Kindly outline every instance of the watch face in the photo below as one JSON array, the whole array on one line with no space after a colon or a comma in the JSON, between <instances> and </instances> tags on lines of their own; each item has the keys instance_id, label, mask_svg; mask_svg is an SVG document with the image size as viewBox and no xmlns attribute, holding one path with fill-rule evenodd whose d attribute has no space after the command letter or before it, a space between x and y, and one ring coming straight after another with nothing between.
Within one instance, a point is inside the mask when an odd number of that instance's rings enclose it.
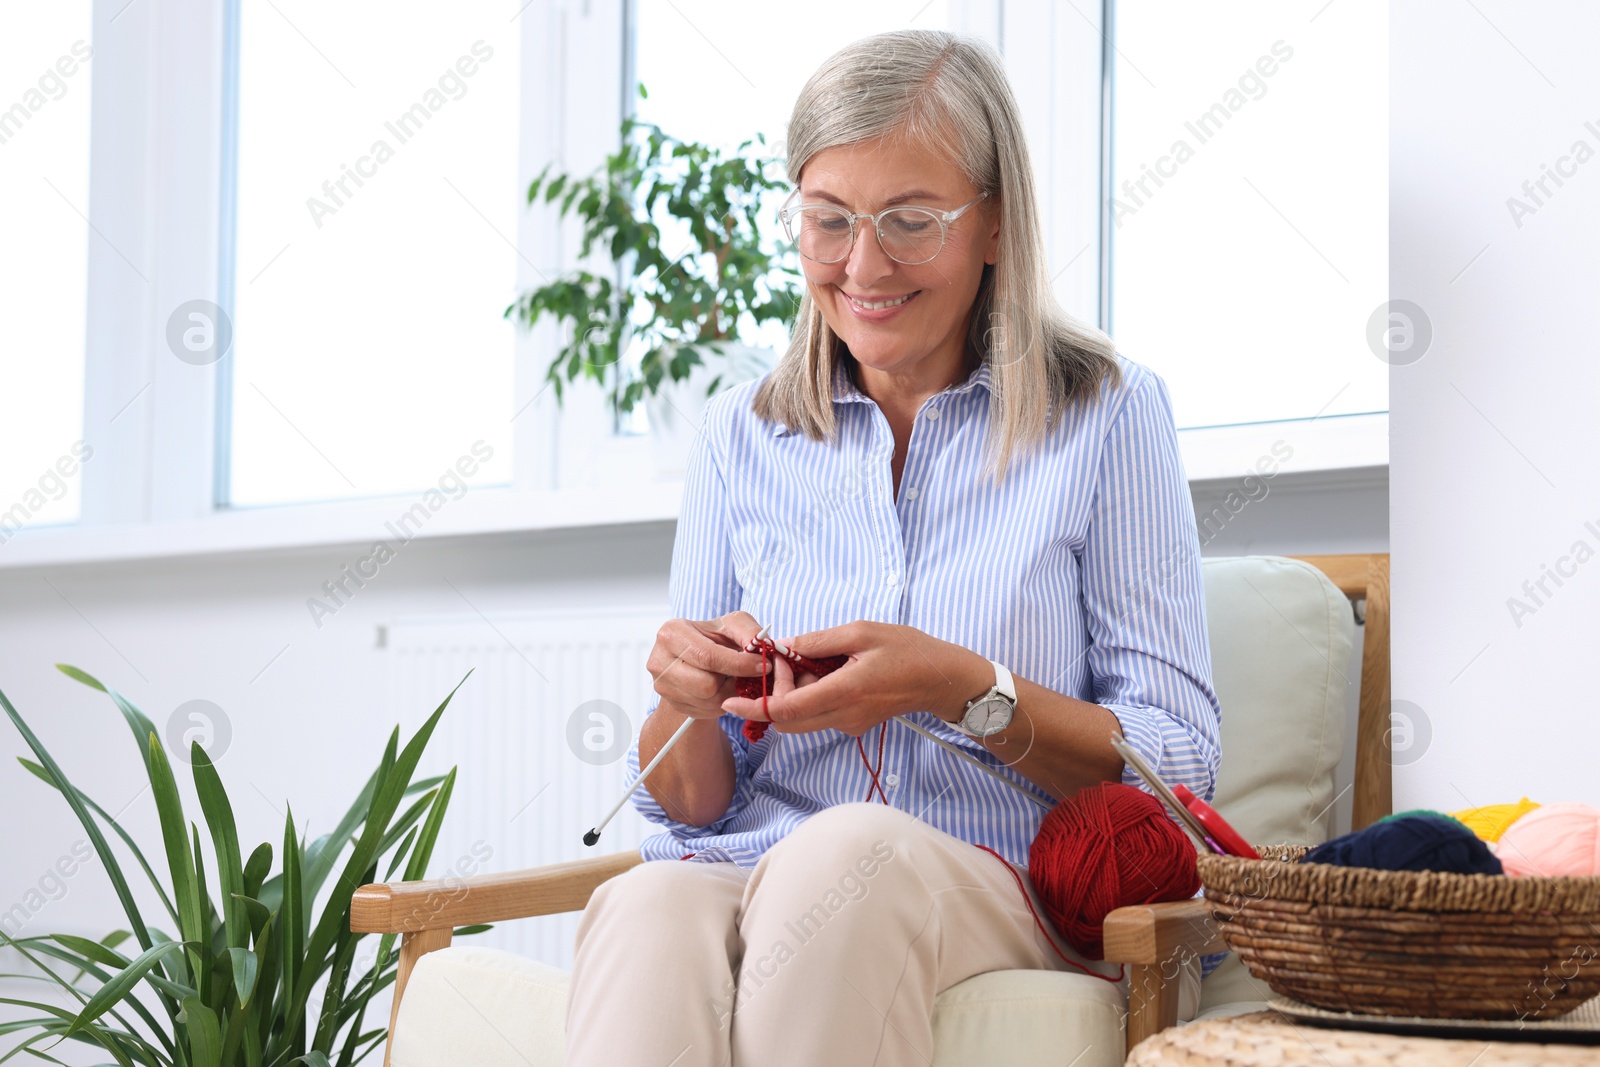
<instances>
[{"instance_id":1,"label":"watch face","mask_svg":"<svg viewBox=\"0 0 1600 1067\"><path fill-rule=\"evenodd\" d=\"M964 724L971 733L981 736L987 736L999 732L1009 726L1013 713L1013 705L1002 699L993 697L977 703L968 710L963 720Z\"/></svg>"}]
</instances>

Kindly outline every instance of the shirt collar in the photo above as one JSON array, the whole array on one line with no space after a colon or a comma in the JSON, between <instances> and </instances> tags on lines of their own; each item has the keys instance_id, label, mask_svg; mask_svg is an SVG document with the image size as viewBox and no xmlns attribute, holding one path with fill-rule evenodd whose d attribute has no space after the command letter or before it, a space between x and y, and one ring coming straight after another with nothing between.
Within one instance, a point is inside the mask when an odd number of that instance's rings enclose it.
<instances>
[{"instance_id":1,"label":"shirt collar","mask_svg":"<svg viewBox=\"0 0 1600 1067\"><path fill-rule=\"evenodd\" d=\"M871 398L865 395L852 381L842 361L835 365L833 375L833 402L838 403L872 403ZM985 359L962 383L944 389L929 400L960 395L973 391L980 387L986 390L991 389L991 374L989 362ZM783 436L795 431L780 423L773 423L773 436Z\"/></svg>"}]
</instances>

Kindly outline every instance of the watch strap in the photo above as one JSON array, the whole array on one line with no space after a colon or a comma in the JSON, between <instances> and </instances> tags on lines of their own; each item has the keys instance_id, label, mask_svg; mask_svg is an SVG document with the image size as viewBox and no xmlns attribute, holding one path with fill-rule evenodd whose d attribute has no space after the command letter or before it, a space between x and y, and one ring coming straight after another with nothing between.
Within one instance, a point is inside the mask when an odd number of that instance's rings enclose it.
<instances>
[{"instance_id":1,"label":"watch strap","mask_svg":"<svg viewBox=\"0 0 1600 1067\"><path fill-rule=\"evenodd\" d=\"M995 690L1015 704L1017 699L1014 680L1010 670L997 661L990 660L996 674Z\"/></svg>"}]
</instances>

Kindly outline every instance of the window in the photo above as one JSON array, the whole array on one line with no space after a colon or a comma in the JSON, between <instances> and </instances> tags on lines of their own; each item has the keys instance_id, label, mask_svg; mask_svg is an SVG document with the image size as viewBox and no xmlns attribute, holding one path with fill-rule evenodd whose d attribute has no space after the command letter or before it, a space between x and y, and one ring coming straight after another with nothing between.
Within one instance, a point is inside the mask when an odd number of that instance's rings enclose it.
<instances>
[{"instance_id":1,"label":"window","mask_svg":"<svg viewBox=\"0 0 1600 1067\"><path fill-rule=\"evenodd\" d=\"M1111 330L1124 354L1157 370L1170 384L1179 428L1386 411L1387 368L1366 341L1369 317L1387 300L1387 5L1283 2L1276 0L1201 5L1174 0L1123 0L1115 5L1111 214Z\"/></svg>"},{"instance_id":2,"label":"window","mask_svg":"<svg viewBox=\"0 0 1600 1067\"><path fill-rule=\"evenodd\" d=\"M89 2L7 5L0 10L0 202L5 204L4 240L0 240L0 287L8 310L0 329L0 391L7 401L0 425L0 544L24 526L73 521L78 517L82 462L93 454L82 442L87 259L88 255L90 84L92 61Z\"/></svg>"},{"instance_id":3,"label":"window","mask_svg":"<svg viewBox=\"0 0 1600 1067\"><path fill-rule=\"evenodd\" d=\"M0 188L10 209L0 247L0 282L12 313L0 328L0 389L11 402L0 438L0 564L84 556L135 524L192 523L214 511L417 494L447 479L514 488L476 496L456 528L500 528L559 499L562 524L671 514L675 468L641 410L618 427L599 388L570 389L562 407L543 386L557 331L525 333L502 313L537 277L573 268L578 228L524 202L529 181L546 164L585 175L611 150L623 111L727 152L760 133L779 159L794 98L825 57L862 36L900 27L959 30L999 46L1028 131L1052 281L1065 307L1108 328L1126 354L1159 370L1171 385L1191 479L1223 478L1256 462L1260 439L1294 428L1299 470L1371 467L1386 462L1386 367L1367 340L1387 289L1387 5L1306 1L1187 5L1171 0L886 0L875 5L822 0L802 10L710 0L621 0L605 4L315 5L306 0L234 0L206 7L201 22L162 17L160 4L94 6L65 0L0 9ZM380 501L207 522L198 542L215 546L346 537L352 518L388 508ZM107 534L18 535L18 529L75 522L80 515ZM741 338L781 352L789 338L772 323ZM140 321L160 328L132 345ZM1102 98L1101 54L1113 62Z\"/></svg>"},{"instance_id":4,"label":"window","mask_svg":"<svg viewBox=\"0 0 1600 1067\"><path fill-rule=\"evenodd\" d=\"M232 426L220 462L228 475L220 504L259 505L405 492L432 485L463 456L475 456L470 484L509 483L514 329L501 315L516 293L517 232L525 189L518 189L520 27L503 4L326 5L286 0L240 0L237 69L237 185L231 397L224 401Z\"/></svg>"}]
</instances>

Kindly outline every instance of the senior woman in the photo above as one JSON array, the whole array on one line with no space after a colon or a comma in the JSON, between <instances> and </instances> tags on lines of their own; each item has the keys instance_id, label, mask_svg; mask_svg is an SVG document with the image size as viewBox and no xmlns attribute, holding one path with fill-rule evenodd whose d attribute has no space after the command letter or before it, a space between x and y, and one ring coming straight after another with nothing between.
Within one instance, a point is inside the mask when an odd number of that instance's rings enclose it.
<instances>
[{"instance_id":1,"label":"senior woman","mask_svg":"<svg viewBox=\"0 0 1600 1067\"><path fill-rule=\"evenodd\" d=\"M1049 292L1030 165L1016 103L997 55L983 43L942 32L900 31L858 41L827 60L799 94L786 135L792 195L782 217L800 252L807 290L790 348L772 373L712 399L691 456L669 581L675 619L662 627L648 663L659 695L628 764L650 759L687 718L694 722L634 799L663 831L642 846L646 862L599 888L580 921L567 1018L570 1065L921 1064L931 1061L934 996L971 975L998 969L1096 969L1038 923L1022 869L1045 806L1101 781L1137 781L1109 744L1120 734L1166 777L1209 797L1220 756L1196 531L1165 383L1058 309ZM734 679L762 676L762 657L742 650L763 625L802 655L849 657L825 678L795 674L780 657L767 700L737 697ZM906 727L908 719L966 750L1019 789L1013 789ZM751 718L773 724L757 742L740 729Z\"/></svg>"}]
</instances>

